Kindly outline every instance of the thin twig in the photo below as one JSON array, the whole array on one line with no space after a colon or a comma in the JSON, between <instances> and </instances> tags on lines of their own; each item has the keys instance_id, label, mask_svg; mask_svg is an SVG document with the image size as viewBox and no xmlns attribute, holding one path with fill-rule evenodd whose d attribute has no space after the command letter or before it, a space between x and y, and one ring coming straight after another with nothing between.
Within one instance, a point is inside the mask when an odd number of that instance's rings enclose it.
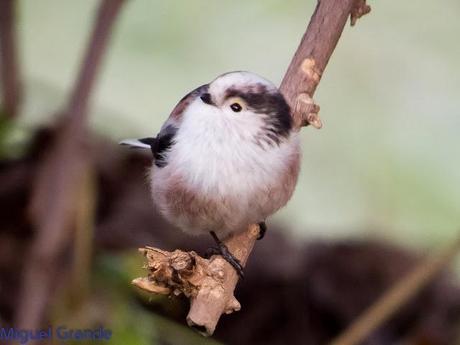
<instances>
[{"instance_id":1,"label":"thin twig","mask_svg":"<svg viewBox=\"0 0 460 345\"><path fill-rule=\"evenodd\" d=\"M102 0L98 11L96 20L81 68L76 80L74 88L69 101L68 110L68 116L81 123L85 123L88 115L87 109L94 86L96 77L101 66L103 56L106 51L110 36L112 33L115 22L122 6L126 0Z\"/></svg>"},{"instance_id":2,"label":"thin twig","mask_svg":"<svg viewBox=\"0 0 460 345\"><path fill-rule=\"evenodd\" d=\"M9 118L13 118L17 115L20 102L21 94L17 50L15 26L16 21L15 10L15 0L0 0L0 78L2 94L2 113Z\"/></svg>"},{"instance_id":3,"label":"thin twig","mask_svg":"<svg viewBox=\"0 0 460 345\"><path fill-rule=\"evenodd\" d=\"M221 315L239 310L241 306L234 296L234 289L239 279L232 266L217 255L208 260L199 257L193 252L185 252L177 250L173 252L167 252L152 248L147 248L143 251L147 256L149 274L148 278L138 278L132 282L141 288L154 293L183 293L191 299L191 306L187 319L188 324L205 335L212 335ZM292 115L298 128L309 123L319 128L321 123L317 114L319 109L312 100L313 94L320 80L329 59L357 0L320 0L280 87L292 110ZM237 259L245 264L257 238L258 225L250 225L247 230L228 239L224 242ZM153 252L161 252L160 259L158 255L151 255Z\"/></svg>"},{"instance_id":4,"label":"thin twig","mask_svg":"<svg viewBox=\"0 0 460 345\"><path fill-rule=\"evenodd\" d=\"M31 219L36 228L36 237L31 250L31 258L27 263L23 280L16 319L16 325L21 328L28 329L36 329L41 325L54 283L54 274L59 263L59 256L69 243L75 226L75 219L78 208L79 189L83 187L85 182L84 178L91 167L91 161L86 128L89 97L94 86L94 82L101 65L102 57L115 22L124 0L101 0L94 27L74 90L70 98L68 106L64 113L58 137L39 169L35 183L30 209Z\"/></svg>"},{"instance_id":5,"label":"thin twig","mask_svg":"<svg viewBox=\"0 0 460 345\"><path fill-rule=\"evenodd\" d=\"M342 334L336 339L329 344L332 345L355 345L359 344L369 336L375 329L381 325L431 281L438 274L447 266L460 251L460 236L458 239L442 250L430 256L386 292L366 311Z\"/></svg>"},{"instance_id":6,"label":"thin twig","mask_svg":"<svg viewBox=\"0 0 460 345\"><path fill-rule=\"evenodd\" d=\"M350 25L353 26L356 24L357 20L363 16L371 11L371 7L370 6L366 4L366 0L357 0L354 7L353 8L350 17Z\"/></svg>"}]
</instances>

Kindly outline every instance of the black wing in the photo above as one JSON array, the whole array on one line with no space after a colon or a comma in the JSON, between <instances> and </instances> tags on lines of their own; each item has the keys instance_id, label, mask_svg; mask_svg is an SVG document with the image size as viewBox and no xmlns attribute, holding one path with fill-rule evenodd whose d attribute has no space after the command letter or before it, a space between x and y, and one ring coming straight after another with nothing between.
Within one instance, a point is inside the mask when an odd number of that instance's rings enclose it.
<instances>
[{"instance_id":1,"label":"black wing","mask_svg":"<svg viewBox=\"0 0 460 345\"><path fill-rule=\"evenodd\" d=\"M155 160L154 164L160 168L167 166L167 154L174 144L174 138L177 132L177 128L172 125L168 125L160 131L156 138L149 138L143 139L150 141L145 143L150 145Z\"/></svg>"}]
</instances>

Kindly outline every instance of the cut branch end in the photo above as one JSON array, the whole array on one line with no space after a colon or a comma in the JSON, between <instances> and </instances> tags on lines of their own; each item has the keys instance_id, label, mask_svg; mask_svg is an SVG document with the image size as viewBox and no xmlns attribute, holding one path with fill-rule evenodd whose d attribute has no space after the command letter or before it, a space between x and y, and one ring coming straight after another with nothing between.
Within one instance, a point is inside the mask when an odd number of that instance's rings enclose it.
<instances>
[{"instance_id":1,"label":"cut branch end","mask_svg":"<svg viewBox=\"0 0 460 345\"><path fill-rule=\"evenodd\" d=\"M212 335L219 319L222 314L228 314L241 309L241 305L235 297L233 293L238 280L238 276L233 267L218 254L208 259L202 257L193 251L176 250L171 252L151 247L138 249L145 257L147 261L145 267L148 272L147 277L136 278L131 282L137 287L150 293L174 296L183 294L190 299L191 305L187 320L189 326L206 336ZM251 225L247 230L228 239L225 243L229 249L244 266L259 234L259 225Z\"/></svg>"}]
</instances>

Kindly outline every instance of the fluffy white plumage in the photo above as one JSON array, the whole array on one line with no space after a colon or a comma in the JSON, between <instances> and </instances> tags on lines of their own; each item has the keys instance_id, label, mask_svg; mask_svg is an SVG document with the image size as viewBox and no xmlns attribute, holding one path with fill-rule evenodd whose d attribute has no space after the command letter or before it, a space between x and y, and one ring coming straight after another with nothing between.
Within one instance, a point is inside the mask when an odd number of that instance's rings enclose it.
<instances>
[{"instance_id":1,"label":"fluffy white plumage","mask_svg":"<svg viewBox=\"0 0 460 345\"><path fill-rule=\"evenodd\" d=\"M232 72L218 77L204 89L211 97L213 104L208 104L200 98L200 88L184 98L178 105L164 125L162 131L172 126L175 130L171 146L162 153L166 162L163 166L153 165L151 173L151 184L154 201L161 213L171 222L190 234L199 234L215 231L221 238L244 229L250 224L261 222L286 204L293 192L299 171L300 153L299 141L296 132L291 129L283 135L279 135L274 140L263 140L264 135L276 132L277 123L272 121L268 115L260 112L264 109L263 97L258 97L257 92L280 96L277 88L266 80L254 74L246 72ZM245 92L251 94L258 103L258 112L250 104L251 99L243 97ZM242 105L242 110L236 113L229 106L235 102ZM271 105L272 98L267 97L267 110ZM230 90L241 96L228 96Z\"/></svg>"}]
</instances>

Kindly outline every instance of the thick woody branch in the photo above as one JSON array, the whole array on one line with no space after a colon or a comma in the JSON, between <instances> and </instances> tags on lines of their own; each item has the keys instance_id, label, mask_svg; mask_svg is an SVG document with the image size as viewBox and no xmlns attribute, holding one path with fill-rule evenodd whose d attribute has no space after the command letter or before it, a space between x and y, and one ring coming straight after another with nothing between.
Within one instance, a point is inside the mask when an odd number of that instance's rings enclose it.
<instances>
[{"instance_id":1,"label":"thick woody branch","mask_svg":"<svg viewBox=\"0 0 460 345\"><path fill-rule=\"evenodd\" d=\"M133 284L149 292L164 294L183 294L190 298L191 306L187 319L188 324L205 335L212 335L219 319L222 314L227 314L240 309L240 305L233 295L238 278L233 268L219 256L213 256L208 260L202 258L195 253L179 251L167 252L153 248L147 247L140 250L146 255L147 261L148 277L135 279ZM309 124L319 128L321 123L317 114L319 109L311 99L349 16L353 15L356 19L359 13L363 14L364 10L356 10L366 4L361 0L320 0L280 87L292 110L292 114L297 128ZM245 265L257 238L259 229L257 225L250 225L246 231L227 239L225 243L234 256Z\"/></svg>"},{"instance_id":2,"label":"thick woody branch","mask_svg":"<svg viewBox=\"0 0 460 345\"><path fill-rule=\"evenodd\" d=\"M221 314L229 314L242 308L233 294L238 278L236 271L220 256L213 256L209 259L205 259L193 252L186 252L179 250L169 252L149 247L139 249L147 258L148 277L134 279L133 284L149 292L168 295L177 295L182 293L190 299L190 309L187 319L188 325L194 328L204 335L211 335L214 331ZM259 225L251 225L248 230L238 234L227 240L226 244L231 253L237 257L243 265L245 265L254 245L259 233Z\"/></svg>"}]
</instances>

